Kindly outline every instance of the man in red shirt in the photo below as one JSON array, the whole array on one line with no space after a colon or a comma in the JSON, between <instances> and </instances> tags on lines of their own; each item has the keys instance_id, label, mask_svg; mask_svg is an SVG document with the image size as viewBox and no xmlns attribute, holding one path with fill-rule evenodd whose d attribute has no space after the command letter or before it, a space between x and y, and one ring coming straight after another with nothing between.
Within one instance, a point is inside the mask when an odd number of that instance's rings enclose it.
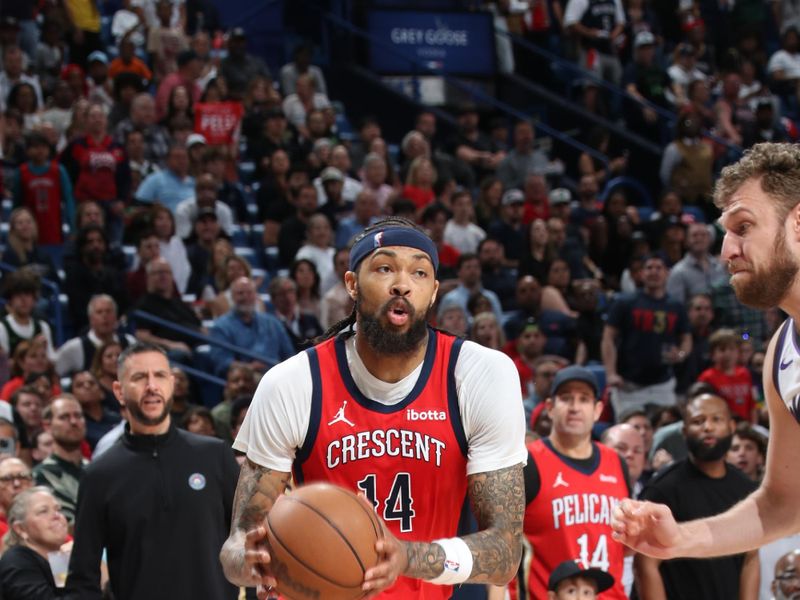
<instances>
[{"instance_id":1,"label":"man in red shirt","mask_svg":"<svg viewBox=\"0 0 800 600\"><path fill-rule=\"evenodd\" d=\"M627 598L622 585L624 547L611 536L611 512L618 502L630 495L626 466L623 459L612 449L595 443L591 440L592 428L602 413L603 405L598 399L598 384L593 374L583 367L569 366L556 374L546 406L553 423L550 436L528 443L529 458L525 470L526 509L523 530L532 550L532 556L519 581L518 598L536 600L547 597L549 574L565 560L578 560L586 568L598 568L614 576L615 585L599 596L604 600L623 600Z\"/></svg>"}]
</instances>

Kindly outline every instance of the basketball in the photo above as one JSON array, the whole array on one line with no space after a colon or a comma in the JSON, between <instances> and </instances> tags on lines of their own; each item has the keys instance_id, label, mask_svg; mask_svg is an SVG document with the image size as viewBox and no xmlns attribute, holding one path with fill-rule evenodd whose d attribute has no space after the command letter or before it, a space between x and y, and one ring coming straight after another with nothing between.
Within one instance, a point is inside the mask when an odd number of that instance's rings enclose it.
<instances>
[{"instance_id":1,"label":"basketball","mask_svg":"<svg viewBox=\"0 0 800 600\"><path fill-rule=\"evenodd\" d=\"M328 483L314 483L295 489L291 494L280 496L268 514L266 520L268 539L270 545L272 570L278 582L277 591L288 600L350 600L362 597L364 573L379 562L374 544L381 535L381 525L375 513L351 491Z\"/></svg>"}]
</instances>

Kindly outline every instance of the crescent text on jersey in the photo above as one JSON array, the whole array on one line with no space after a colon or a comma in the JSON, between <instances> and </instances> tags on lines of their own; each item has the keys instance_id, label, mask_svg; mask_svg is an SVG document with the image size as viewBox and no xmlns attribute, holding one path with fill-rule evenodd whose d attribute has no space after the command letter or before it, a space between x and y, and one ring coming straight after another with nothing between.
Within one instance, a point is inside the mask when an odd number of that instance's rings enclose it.
<instances>
[{"instance_id":1,"label":"crescent text on jersey","mask_svg":"<svg viewBox=\"0 0 800 600\"><path fill-rule=\"evenodd\" d=\"M433 462L437 467L441 466L442 453L446 448L445 442L426 434L416 431L392 428L384 430L380 429L345 435L329 443L326 450L326 460L328 468L332 468L352 462L385 456L396 456L428 462Z\"/></svg>"}]
</instances>

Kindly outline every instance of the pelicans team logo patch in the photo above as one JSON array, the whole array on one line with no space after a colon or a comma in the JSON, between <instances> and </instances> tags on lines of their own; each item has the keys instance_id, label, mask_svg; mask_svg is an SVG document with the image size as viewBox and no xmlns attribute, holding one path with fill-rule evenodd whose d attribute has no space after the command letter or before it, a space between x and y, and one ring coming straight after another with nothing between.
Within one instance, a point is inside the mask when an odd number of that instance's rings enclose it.
<instances>
[{"instance_id":1,"label":"pelicans team logo patch","mask_svg":"<svg viewBox=\"0 0 800 600\"><path fill-rule=\"evenodd\" d=\"M188 483L191 488L196 491L200 491L206 487L206 479L203 474L199 473L193 473L189 478Z\"/></svg>"}]
</instances>

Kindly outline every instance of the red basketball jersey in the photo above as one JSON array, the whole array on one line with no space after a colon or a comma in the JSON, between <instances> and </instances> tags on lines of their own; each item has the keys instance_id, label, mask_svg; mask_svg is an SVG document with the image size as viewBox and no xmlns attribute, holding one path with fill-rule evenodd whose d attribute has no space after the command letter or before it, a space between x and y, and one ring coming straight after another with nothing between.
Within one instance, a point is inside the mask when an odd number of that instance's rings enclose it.
<instances>
[{"instance_id":1,"label":"red basketball jersey","mask_svg":"<svg viewBox=\"0 0 800 600\"><path fill-rule=\"evenodd\" d=\"M609 572L615 579L614 587L598 596L603 600L627 600L622 583L624 555L624 545L612 539L611 512L618 502L629 495L619 456L614 450L602 445L594 445L600 454L596 467L589 473L577 469L559 456L549 444L549 440L538 440L527 445L538 470L540 479L540 492L526 508L524 523L525 536L533 549L533 555L524 585L530 599L547 598L547 584L550 573L564 560L580 560L586 567L599 568Z\"/></svg>"},{"instance_id":2,"label":"red basketball jersey","mask_svg":"<svg viewBox=\"0 0 800 600\"><path fill-rule=\"evenodd\" d=\"M466 492L467 444L460 416L453 371L461 348L461 340L430 329L426 354L418 381L408 396L396 405L387 406L366 398L356 386L347 365L345 339L342 335L308 350L313 386L310 423L304 445L297 454L293 470L298 483L321 480L328 481L365 494L394 535L403 540L426 541L455 536ZM442 600L451 596L452 588L401 577L394 586L380 595L381 599L409 599Z\"/></svg>"},{"instance_id":3,"label":"red basketball jersey","mask_svg":"<svg viewBox=\"0 0 800 600\"><path fill-rule=\"evenodd\" d=\"M20 166L20 184L24 206L31 211L37 224L38 232L38 243L45 245L61 244L63 241L61 207L62 195L59 164L56 160L51 160L46 172L40 175L33 172L30 168L29 163L25 163Z\"/></svg>"}]
</instances>

